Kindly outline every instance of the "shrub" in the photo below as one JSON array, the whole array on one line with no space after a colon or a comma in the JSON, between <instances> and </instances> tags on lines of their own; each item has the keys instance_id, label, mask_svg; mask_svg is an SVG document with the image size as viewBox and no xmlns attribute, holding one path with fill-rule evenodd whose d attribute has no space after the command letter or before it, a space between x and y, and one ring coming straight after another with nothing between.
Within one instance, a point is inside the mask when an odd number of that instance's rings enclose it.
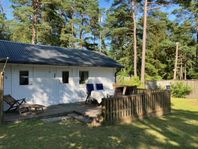
<instances>
[{"instance_id":1,"label":"shrub","mask_svg":"<svg viewBox=\"0 0 198 149\"><path fill-rule=\"evenodd\" d=\"M125 77L118 77L118 84L123 85L130 85L135 86L133 85L137 86L141 86L141 82L138 77L127 77L129 78Z\"/></svg>"},{"instance_id":2,"label":"shrub","mask_svg":"<svg viewBox=\"0 0 198 149\"><path fill-rule=\"evenodd\" d=\"M171 92L173 97L182 98L183 98L187 95L189 95L192 89L187 85L184 84L180 82L176 82L178 83L171 85Z\"/></svg>"}]
</instances>

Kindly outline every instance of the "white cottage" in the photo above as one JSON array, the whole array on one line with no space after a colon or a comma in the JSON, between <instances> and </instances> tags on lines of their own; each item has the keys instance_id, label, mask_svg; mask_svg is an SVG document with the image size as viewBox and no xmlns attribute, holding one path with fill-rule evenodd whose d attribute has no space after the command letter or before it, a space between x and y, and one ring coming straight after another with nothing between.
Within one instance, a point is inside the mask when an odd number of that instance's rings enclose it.
<instances>
[{"instance_id":1,"label":"white cottage","mask_svg":"<svg viewBox=\"0 0 198 149\"><path fill-rule=\"evenodd\" d=\"M29 103L35 103L44 105L48 106L48 105L64 103L76 102L85 100L86 92L86 88L85 83L103 83L105 89L112 89L112 86L115 81L115 76L117 69L123 66L112 59L102 54L95 52L87 50L81 49L67 49L59 47L52 46L34 45L0 40L0 59L4 58L9 57L8 63L5 68L4 81L4 95L9 94L16 98L21 98L26 97ZM0 66L2 70L4 61L0 61Z\"/></svg>"}]
</instances>

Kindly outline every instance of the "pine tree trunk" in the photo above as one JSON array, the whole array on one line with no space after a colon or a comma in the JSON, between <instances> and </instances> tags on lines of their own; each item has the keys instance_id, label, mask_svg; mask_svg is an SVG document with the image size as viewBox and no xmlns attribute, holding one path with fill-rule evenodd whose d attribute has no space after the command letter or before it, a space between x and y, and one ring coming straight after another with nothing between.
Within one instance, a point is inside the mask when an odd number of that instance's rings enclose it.
<instances>
[{"instance_id":1,"label":"pine tree trunk","mask_svg":"<svg viewBox=\"0 0 198 149\"><path fill-rule=\"evenodd\" d=\"M36 44L36 18L37 17L33 16L32 29L32 44Z\"/></svg>"},{"instance_id":2,"label":"pine tree trunk","mask_svg":"<svg viewBox=\"0 0 198 149\"><path fill-rule=\"evenodd\" d=\"M32 44L36 44L37 42L37 27L36 27L38 23L38 19L40 6L40 0L32 0L33 15L32 18Z\"/></svg>"},{"instance_id":3,"label":"pine tree trunk","mask_svg":"<svg viewBox=\"0 0 198 149\"><path fill-rule=\"evenodd\" d=\"M71 26L71 33L73 37L73 39L75 39L74 26L74 22L73 17L72 15ZM68 43L73 46L71 47L73 47L77 46L75 45L73 40L72 39L72 43Z\"/></svg>"},{"instance_id":4,"label":"pine tree trunk","mask_svg":"<svg viewBox=\"0 0 198 149\"><path fill-rule=\"evenodd\" d=\"M178 44L180 43L176 42L176 51L175 60L174 71L174 75L173 79L176 80L177 78L177 69L178 55Z\"/></svg>"},{"instance_id":5,"label":"pine tree trunk","mask_svg":"<svg viewBox=\"0 0 198 149\"><path fill-rule=\"evenodd\" d=\"M143 36L143 40L142 53L142 57L141 72L141 81L143 84L144 86L145 78L145 62L146 48L146 39L147 33L146 35L147 23L147 0L145 0L144 5L144 21Z\"/></svg>"},{"instance_id":6,"label":"pine tree trunk","mask_svg":"<svg viewBox=\"0 0 198 149\"><path fill-rule=\"evenodd\" d=\"M83 43L82 32L83 32L81 28L80 35L80 48L83 48Z\"/></svg>"},{"instance_id":7,"label":"pine tree trunk","mask_svg":"<svg viewBox=\"0 0 198 149\"><path fill-rule=\"evenodd\" d=\"M184 80L188 79L187 78L187 71L186 68L187 70L186 65L185 63L184 74Z\"/></svg>"},{"instance_id":8,"label":"pine tree trunk","mask_svg":"<svg viewBox=\"0 0 198 149\"><path fill-rule=\"evenodd\" d=\"M71 23L71 33L73 37L74 38L75 38L74 27L74 8L72 6L72 10Z\"/></svg>"},{"instance_id":9,"label":"pine tree trunk","mask_svg":"<svg viewBox=\"0 0 198 149\"><path fill-rule=\"evenodd\" d=\"M84 24L84 20L83 22L84 17L85 16L81 15L81 20L82 18L81 22L81 26L79 38L80 38L80 48L83 48L83 29L82 28Z\"/></svg>"},{"instance_id":10,"label":"pine tree trunk","mask_svg":"<svg viewBox=\"0 0 198 149\"><path fill-rule=\"evenodd\" d=\"M137 45L136 30L137 30L136 23L136 6L134 5L136 5L134 0L132 0L133 14L132 12L133 24L133 43L134 41L133 47L134 51L133 55L134 53L134 76L137 77Z\"/></svg>"},{"instance_id":11,"label":"pine tree trunk","mask_svg":"<svg viewBox=\"0 0 198 149\"><path fill-rule=\"evenodd\" d=\"M99 34L99 51L101 54L102 50L102 41L101 28L102 16L99 15L99 27L100 25Z\"/></svg>"},{"instance_id":12,"label":"pine tree trunk","mask_svg":"<svg viewBox=\"0 0 198 149\"><path fill-rule=\"evenodd\" d=\"M180 80L183 80L183 66L182 59L181 59L180 72Z\"/></svg>"}]
</instances>

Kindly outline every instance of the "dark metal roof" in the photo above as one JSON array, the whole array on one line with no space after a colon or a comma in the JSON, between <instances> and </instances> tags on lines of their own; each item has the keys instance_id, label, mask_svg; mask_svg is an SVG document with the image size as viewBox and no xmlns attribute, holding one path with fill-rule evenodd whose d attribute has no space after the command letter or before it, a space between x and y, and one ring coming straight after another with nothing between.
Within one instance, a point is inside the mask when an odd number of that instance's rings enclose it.
<instances>
[{"instance_id":1,"label":"dark metal roof","mask_svg":"<svg viewBox=\"0 0 198 149\"><path fill-rule=\"evenodd\" d=\"M10 41L0 40L0 59L3 58L9 57L9 59L8 63L29 64L40 64L53 65L57 65L64 66L62 65L71 66L85 66L112 67L119 68L124 67L118 63L114 60L102 54L95 52L83 49L74 49L64 48L52 46L36 45L21 43L12 42Z\"/></svg>"}]
</instances>

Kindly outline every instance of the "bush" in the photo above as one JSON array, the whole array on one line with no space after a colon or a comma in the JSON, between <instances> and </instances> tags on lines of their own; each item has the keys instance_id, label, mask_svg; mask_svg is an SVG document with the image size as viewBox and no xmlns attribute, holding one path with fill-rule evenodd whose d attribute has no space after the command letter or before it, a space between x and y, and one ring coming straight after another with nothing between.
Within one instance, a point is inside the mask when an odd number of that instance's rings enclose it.
<instances>
[{"instance_id":1,"label":"bush","mask_svg":"<svg viewBox=\"0 0 198 149\"><path fill-rule=\"evenodd\" d=\"M180 82L177 83L172 85L171 86L171 92L173 97L182 98L183 98L187 95L189 95L192 89L187 85L184 84Z\"/></svg>"},{"instance_id":2,"label":"bush","mask_svg":"<svg viewBox=\"0 0 198 149\"><path fill-rule=\"evenodd\" d=\"M119 76L118 78L118 82L117 83L121 85L138 86L141 86L141 82L138 77L123 77Z\"/></svg>"}]
</instances>

